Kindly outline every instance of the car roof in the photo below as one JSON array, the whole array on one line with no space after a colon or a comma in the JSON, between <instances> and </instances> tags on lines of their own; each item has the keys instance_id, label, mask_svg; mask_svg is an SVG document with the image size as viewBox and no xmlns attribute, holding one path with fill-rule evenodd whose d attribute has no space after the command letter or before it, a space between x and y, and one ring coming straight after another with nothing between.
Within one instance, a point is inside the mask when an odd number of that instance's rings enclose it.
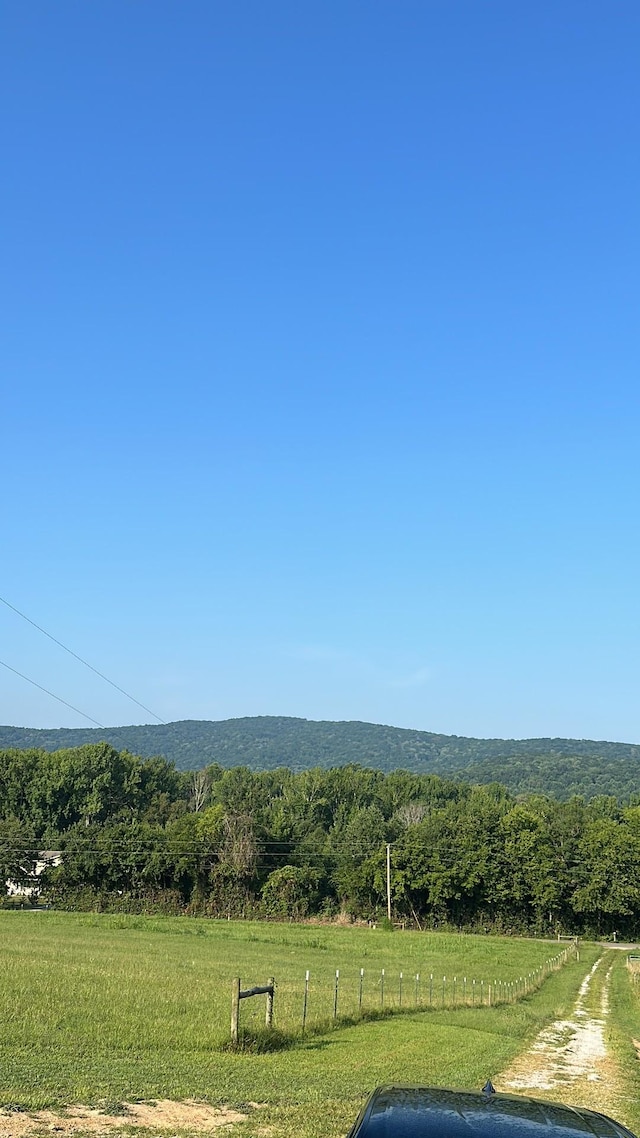
<instances>
[{"instance_id":1,"label":"car roof","mask_svg":"<svg viewBox=\"0 0 640 1138\"><path fill-rule=\"evenodd\" d=\"M593 1111L521 1096L438 1088L394 1085L379 1087L370 1095L348 1138L470 1138L595 1138L630 1138L630 1130L606 1116Z\"/></svg>"}]
</instances>

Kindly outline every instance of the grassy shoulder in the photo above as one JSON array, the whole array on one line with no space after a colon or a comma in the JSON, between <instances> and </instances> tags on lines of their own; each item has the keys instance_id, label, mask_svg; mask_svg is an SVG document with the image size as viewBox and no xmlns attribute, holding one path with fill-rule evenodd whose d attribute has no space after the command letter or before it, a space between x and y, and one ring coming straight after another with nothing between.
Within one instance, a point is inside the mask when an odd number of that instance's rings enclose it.
<instances>
[{"instance_id":1,"label":"grassy shoulder","mask_svg":"<svg viewBox=\"0 0 640 1138\"><path fill-rule=\"evenodd\" d=\"M608 1018L607 1045L620 1073L618 1085L614 1090L612 1110L636 1133L640 1135L640 1067L639 1056L640 1032L640 1006L639 989L632 986L626 967L626 959L622 952L615 954L610 985L610 1014Z\"/></svg>"}]
</instances>

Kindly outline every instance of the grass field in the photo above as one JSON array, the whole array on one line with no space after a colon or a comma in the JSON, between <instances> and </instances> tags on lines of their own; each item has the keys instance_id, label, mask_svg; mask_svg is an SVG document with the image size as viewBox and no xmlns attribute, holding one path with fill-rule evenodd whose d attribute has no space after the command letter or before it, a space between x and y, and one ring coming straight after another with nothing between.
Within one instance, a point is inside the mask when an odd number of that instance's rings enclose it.
<instances>
[{"instance_id":1,"label":"grass field","mask_svg":"<svg viewBox=\"0 0 640 1138\"><path fill-rule=\"evenodd\" d=\"M363 1095L377 1083L398 1080L476 1086L503 1067L550 1016L557 1015L574 992L597 950L586 946L580 963L571 962L550 977L536 994L511 1006L409 1009L414 992L410 982L405 988L403 1014L309 1036L290 1049L260 1054L222 1052L219 1046L228 1033L231 976L240 975L245 986L276 976L276 1025L286 1028L299 1020L305 970L311 973L310 1010L317 992L315 1015L327 1015L318 993L332 1002L334 970L340 969L340 999L356 1001L359 970L364 966L371 999L378 1002L380 970L385 967L387 1000L398 1005L398 974L458 978L512 981L535 970L558 949L552 942L360 929L44 913L0 913L0 1101L32 1108L67 1103L193 1097L235 1105L255 1101L269 1104L260 1126L271 1125L274 1134L328 1135L344 1132ZM245 1023L265 1014L262 998L241 1005Z\"/></svg>"},{"instance_id":2,"label":"grass field","mask_svg":"<svg viewBox=\"0 0 640 1138\"><path fill-rule=\"evenodd\" d=\"M631 1098L631 1104L627 1108L621 1107L619 1114L636 1133L640 1133L640 1019L640 987L633 983L621 955L616 961L612 974L610 1000L615 1013L610 1022L608 1037L609 1048L615 1059L622 1082L623 1094Z\"/></svg>"}]
</instances>

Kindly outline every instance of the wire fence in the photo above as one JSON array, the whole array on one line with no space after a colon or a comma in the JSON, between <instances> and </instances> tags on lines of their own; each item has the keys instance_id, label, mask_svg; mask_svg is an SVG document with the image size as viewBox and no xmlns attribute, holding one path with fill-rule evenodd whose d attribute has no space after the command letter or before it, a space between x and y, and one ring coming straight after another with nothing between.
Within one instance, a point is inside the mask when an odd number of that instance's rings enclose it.
<instances>
[{"instance_id":1,"label":"wire fence","mask_svg":"<svg viewBox=\"0 0 640 1138\"><path fill-rule=\"evenodd\" d=\"M573 941L533 970L513 979L505 979L497 975L480 977L460 972L446 976L426 971L355 969L308 969L300 976L282 981L275 980L274 1027L288 1034L303 1034L329 1027L333 1023L355 1020L376 1015L420 1009L452 1009L464 1007L489 1007L516 1003L539 989L548 977L573 959L579 959L578 943ZM250 1030L264 1023L264 1010L251 1001L253 1008L242 1006L243 1027Z\"/></svg>"}]
</instances>

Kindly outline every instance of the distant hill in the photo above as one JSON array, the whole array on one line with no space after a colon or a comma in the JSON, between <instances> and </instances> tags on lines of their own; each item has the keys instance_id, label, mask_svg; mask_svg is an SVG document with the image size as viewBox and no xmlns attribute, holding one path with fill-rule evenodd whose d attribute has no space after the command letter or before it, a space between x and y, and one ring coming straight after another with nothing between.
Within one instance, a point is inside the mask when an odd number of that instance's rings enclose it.
<instances>
[{"instance_id":1,"label":"distant hill","mask_svg":"<svg viewBox=\"0 0 640 1138\"><path fill-rule=\"evenodd\" d=\"M118 749L147 757L161 754L182 770L196 769L215 762L226 768L243 765L255 770L286 766L297 772L315 766L327 768L352 763L387 771L400 768L419 773L434 773L480 783L499 781L515 792L545 792L562 799L576 792L589 798L596 794L613 794L625 798L640 791L640 745L601 741L557 739L504 740L457 737L354 721L336 722L265 716L215 721L181 721L163 725L147 725L97 729L43 730L0 726L0 747L54 750L106 740Z\"/></svg>"}]
</instances>

